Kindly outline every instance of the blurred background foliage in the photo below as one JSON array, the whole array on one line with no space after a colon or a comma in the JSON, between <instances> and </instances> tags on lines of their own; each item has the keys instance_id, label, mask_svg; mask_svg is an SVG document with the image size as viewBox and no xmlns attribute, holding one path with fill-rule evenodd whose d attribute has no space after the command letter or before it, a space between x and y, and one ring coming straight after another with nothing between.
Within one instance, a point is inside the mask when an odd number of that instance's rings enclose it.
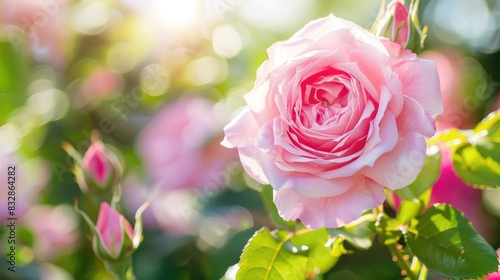
<instances>
[{"instance_id":1,"label":"blurred background foliage","mask_svg":"<svg viewBox=\"0 0 500 280\"><path fill-rule=\"evenodd\" d=\"M140 204L150 196L154 198L144 217L146 227L144 242L134 256L134 268L138 279L210 279L231 278L229 267L237 263L243 247L255 230L263 226L273 228L256 188L257 184L244 174L235 152L218 146L223 137L222 128L244 105L243 96L252 86L257 68L266 58L266 49L274 42L288 38L306 23L330 13L353 21L369 29L378 12L380 1L302 0L81 0L0 0L0 154L1 160L0 223L6 224L7 164L18 166L17 191L17 272L12 273L7 270L4 245L0 250L0 279L111 279L100 263L92 254L87 228L73 210L73 200L78 197L83 208L95 219L98 207L82 196L71 171L73 163L61 147L61 141L68 141L82 154L89 147L91 131L98 129L104 142L115 147L121 155L126 170L123 182L123 208L130 221ZM493 0L421 0L420 21L430 28L423 57L437 61L446 113L438 120L438 128L471 128L489 112L500 107L498 92L500 88L500 2ZM495 248L499 247L500 194L497 189L483 192L464 188L448 165L439 181L441 190L435 194L435 202L444 201L460 207ZM384 247L376 246L370 250L344 256L324 279L400 279L399 271ZM1 227L2 244L6 244L6 226Z\"/></svg>"}]
</instances>

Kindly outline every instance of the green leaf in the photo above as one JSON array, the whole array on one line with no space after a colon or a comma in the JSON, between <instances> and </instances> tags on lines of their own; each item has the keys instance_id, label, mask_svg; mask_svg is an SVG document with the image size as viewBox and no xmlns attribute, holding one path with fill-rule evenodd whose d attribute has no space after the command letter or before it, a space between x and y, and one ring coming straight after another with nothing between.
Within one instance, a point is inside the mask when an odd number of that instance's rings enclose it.
<instances>
[{"instance_id":1,"label":"green leaf","mask_svg":"<svg viewBox=\"0 0 500 280\"><path fill-rule=\"evenodd\" d=\"M494 249L480 236L461 212L448 205L442 204L436 204L427 210L426 213L411 221L411 227L419 233L407 232L407 241L411 250L418 258L421 262L436 273L442 276L455 279L474 278L478 278L498 270L498 264L497 255Z\"/></svg>"},{"instance_id":2,"label":"green leaf","mask_svg":"<svg viewBox=\"0 0 500 280\"><path fill-rule=\"evenodd\" d=\"M254 234L245 247L240 258L239 268L236 279L241 280L259 280L266 279L301 280L305 279L308 265L308 257L301 254L295 254L284 248L284 244L289 240L285 238L288 233L284 231L274 231L273 234L266 228L262 228Z\"/></svg>"},{"instance_id":3,"label":"green leaf","mask_svg":"<svg viewBox=\"0 0 500 280\"><path fill-rule=\"evenodd\" d=\"M268 212L273 223L277 226L283 228L294 229L297 223L298 222L292 221L285 221L279 214L275 204L274 205L273 198L273 188L269 185L261 185L261 196L263 200L265 206L268 211Z\"/></svg>"},{"instance_id":4,"label":"green leaf","mask_svg":"<svg viewBox=\"0 0 500 280\"><path fill-rule=\"evenodd\" d=\"M489 137L491 137L500 138L500 110L498 110L491 113L485 118L475 127L474 132L476 134L484 134Z\"/></svg>"},{"instance_id":5,"label":"green leaf","mask_svg":"<svg viewBox=\"0 0 500 280\"><path fill-rule=\"evenodd\" d=\"M375 225L377 234L379 239L382 244L387 245L394 244L401 238L402 234L402 224L400 221L391 218L384 213L380 213L377 218Z\"/></svg>"},{"instance_id":6,"label":"green leaf","mask_svg":"<svg viewBox=\"0 0 500 280\"><path fill-rule=\"evenodd\" d=\"M475 147L482 157L486 159L489 157L490 158L496 163L498 168L500 161L500 137L495 139L496 138L489 138L485 137L477 140L474 144Z\"/></svg>"},{"instance_id":7,"label":"green leaf","mask_svg":"<svg viewBox=\"0 0 500 280\"><path fill-rule=\"evenodd\" d=\"M318 272L318 274L323 274L329 271L338 261L340 256L333 255L330 253L331 249L326 245L329 243L330 237L327 232L326 227L318 230L312 231L292 237L290 241L298 247L302 249L305 245L308 249L308 255L309 259L307 267L307 274L310 275Z\"/></svg>"},{"instance_id":8,"label":"green leaf","mask_svg":"<svg viewBox=\"0 0 500 280\"><path fill-rule=\"evenodd\" d=\"M424 207L423 203L417 200L410 201L408 200L403 200L400 205L399 209L397 213L396 218L398 220L403 224L405 224L409 222L415 217L420 214Z\"/></svg>"},{"instance_id":9,"label":"green leaf","mask_svg":"<svg viewBox=\"0 0 500 280\"><path fill-rule=\"evenodd\" d=\"M495 187L500 187L500 163L494 160L498 157L498 153L500 150L500 143L492 141L486 144L486 139L483 139L475 141L474 145L469 143L462 145L454 151L452 157L454 169L463 181L478 188Z\"/></svg>"},{"instance_id":10,"label":"green leaf","mask_svg":"<svg viewBox=\"0 0 500 280\"><path fill-rule=\"evenodd\" d=\"M491 187L496 188L500 187L500 110L490 114L478 124L474 130L474 134L467 139L467 142L455 149L452 158L454 167L457 173L462 180L478 188L484 188Z\"/></svg>"},{"instance_id":11,"label":"green leaf","mask_svg":"<svg viewBox=\"0 0 500 280\"><path fill-rule=\"evenodd\" d=\"M333 236L338 236L343 238L350 244L358 249L366 250L370 248L373 244L375 233L375 221L364 221L359 224L355 225L347 225L343 227L339 228L332 228L328 229L328 233Z\"/></svg>"},{"instance_id":12,"label":"green leaf","mask_svg":"<svg viewBox=\"0 0 500 280\"><path fill-rule=\"evenodd\" d=\"M410 200L418 199L418 196L422 194L426 190L432 186L438 179L440 175L441 169L441 156L439 150L437 146L430 146L427 150L427 155L425 164L423 170L420 172L415 181L406 187L395 191L398 196L403 199L412 201Z\"/></svg>"}]
</instances>

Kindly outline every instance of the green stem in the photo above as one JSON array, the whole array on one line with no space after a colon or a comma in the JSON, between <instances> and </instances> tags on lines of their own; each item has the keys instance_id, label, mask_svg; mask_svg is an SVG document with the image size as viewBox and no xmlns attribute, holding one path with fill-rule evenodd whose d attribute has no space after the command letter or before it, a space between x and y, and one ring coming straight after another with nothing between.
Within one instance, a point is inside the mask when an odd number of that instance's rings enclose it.
<instances>
[{"instance_id":1,"label":"green stem","mask_svg":"<svg viewBox=\"0 0 500 280\"><path fill-rule=\"evenodd\" d=\"M401 251L397 248L396 244L389 244L387 246L392 255L396 258L396 262L401 269L405 272L404 276L407 276L404 278L408 278L412 280L418 280L417 277L413 271L412 271L410 266L406 260L405 260L403 255Z\"/></svg>"},{"instance_id":2,"label":"green stem","mask_svg":"<svg viewBox=\"0 0 500 280\"><path fill-rule=\"evenodd\" d=\"M107 270L118 280L136 280L136 278L133 272L132 267L132 261L131 256L120 261L114 261L112 262L108 261L104 261L104 265Z\"/></svg>"}]
</instances>

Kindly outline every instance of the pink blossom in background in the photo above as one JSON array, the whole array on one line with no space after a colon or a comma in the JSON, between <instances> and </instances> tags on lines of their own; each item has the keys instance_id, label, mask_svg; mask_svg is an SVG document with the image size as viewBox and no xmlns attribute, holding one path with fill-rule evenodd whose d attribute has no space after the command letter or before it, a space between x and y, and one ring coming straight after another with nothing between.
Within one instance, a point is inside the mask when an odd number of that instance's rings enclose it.
<instances>
[{"instance_id":1,"label":"pink blossom in background","mask_svg":"<svg viewBox=\"0 0 500 280\"><path fill-rule=\"evenodd\" d=\"M138 143L139 154L143 157L147 172L154 183L164 190L187 189L196 188L203 192L217 191L227 185L230 174L226 170L228 164L237 158L236 152L224 148L219 145L222 135L222 125L217 118L211 102L201 98L182 98L167 105L159 111L153 119L141 133Z\"/></svg>"},{"instance_id":2,"label":"pink blossom in background","mask_svg":"<svg viewBox=\"0 0 500 280\"><path fill-rule=\"evenodd\" d=\"M130 216L134 216L136 212L139 208L149 197L153 198L150 204L154 204L156 200L155 192L150 188L148 188L147 184L143 182L136 172L128 172L125 177L122 181L122 199L124 203L125 209ZM155 216L152 212L152 208L151 205L145 209L142 215L142 220L144 227L153 229L158 227Z\"/></svg>"},{"instance_id":3,"label":"pink blossom in background","mask_svg":"<svg viewBox=\"0 0 500 280\"><path fill-rule=\"evenodd\" d=\"M159 226L163 231L172 235L195 235L197 232L200 220L200 206L197 205L196 196L191 190L184 189L158 193L153 200L154 202L150 206Z\"/></svg>"},{"instance_id":4,"label":"pink blossom in background","mask_svg":"<svg viewBox=\"0 0 500 280\"><path fill-rule=\"evenodd\" d=\"M413 181L421 170L425 161L426 147L426 138L435 134L433 118L442 113L442 106L437 71L434 62L419 58L408 50L403 50L399 44L378 38L354 23L330 15L310 23L286 41L274 43L268 50L269 59L258 69L254 89L244 96L248 106L225 128L225 139L223 143L226 147L237 148L243 165L248 174L260 183L269 184L274 188L274 201L282 217L287 220L300 219L308 228L339 227L358 218L364 211L379 206L385 199L384 188L397 189L404 187Z\"/></svg>"},{"instance_id":5,"label":"pink blossom in background","mask_svg":"<svg viewBox=\"0 0 500 280\"><path fill-rule=\"evenodd\" d=\"M51 170L45 161L39 158L34 158L27 160L20 160L19 156L12 154L6 154L0 151L0 166L1 170L7 170L8 166L16 166L16 172L15 184L16 188L16 209L15 214L17 218L22 218L25 212L35 204L37 203L39 194L45 187L51 177ZM0 172L0 188L5 191L0 192L0 205L7 205L8 197L8 177L7 172ZM9 215L7 207L0 207L0 220L5 221Z\"/></svg>"},{"instance_id":6,"label":"pink blossom in background","mask_svg":"<svg viewBox=\"0 0 500 280\"><path fill-rule=\"evenodd\" d=\"M203 206L200 201L209 198L209 197L194 190L184 189L166 191L159 188L147 187L135 173L129 173L123 183L123 198L124 204L129 214L133 215L137 210L148 198L152 199L150 205L144 212L142 216L145 227L151 229L159 229L171 236L184 236L189 235L196 236L201 229L203 222L211 215L203 211ZM245 230L253 225L252 215L245 208L238 206L232 207L225 207L216 211L219 216L223 219L229 230L238 231Z\"/></svg>"},{"instance_id":7,"label":"pink blossom in background","mask_svg":"<svg viewBox=\"0 0 500 280\"><path fill-rule=\"evenodd\" d=\"M439 129L454 128L467 129L474 126L476 113L469 107L464 104L465 100L465 96L464 89L466 85L464 80L467 72L466 66L463 62L465 57L455 49L451 48L440 49L423 52L421 57L435 61L439 75L444 109L443 114L436 119L436 123Z\"/></svg>"},{"instance_id":8,"label":"pink blossom in background","mask_svg":"<svg viewBox=\"0 0 500 280\"><path fill-rule=\"evenodd\" d=\"M88 76L84 78L79 91L75 97L75 102L78 107L81 107L87 104L92 102L96 103L102 100L114 97L123 89L124 83L123 78L117 73L108 68L104 67L99 67L92 70L92 71Z\"/></svg>"},{"instance_id":9,"label":"pink blossom in background","mask_svg":"<svg viewBox=\"0 0 500 280\"><path fill-rule=\"evenodd\" d=\"M52 0L44 1L20 0L5 0L0 3L0 22L10 25L6 27L5 34L7 39L13 43L14 47L23 49L28 48L35 60L44 63L48 63L58 68L64 68L67 62L68 45L73 33L72 29L68 28L70 12L66 6L67 1Z\"/></svg>"},{"instance_id":10,"label":"pink blossom in background","mask_svg":"<svg viewBox=\"0 0 500 280\"><path fill-rule=\"evenodd\" d=\"M37 257L43 261L53 261L58 257L74 250L79 243L80 236L78 226L78 220L75 212L71 207L62 205L60 206L37 205L27 211L22 221L32 232L35 240L33 248Z\"/></svg>"},{"instance_id":11,"label":"pink blossom in background","mask_svg":"<svg viewBox=\"0 0 500 280\"><path fill-rule=\"evenodd\" d=\"M145 227L151 229L160 229L171 235L195 235L198 229L198 225L200 220L199 206L197 203L197 196L192 191L184 189L174 190L166 190L146 186L135 173L131 173L124 179L123 186L123 199L128 212L132 216L137 210L148 198L152 198L150 206L143 212L142 219Z\"/></svg>"}]
</instances>

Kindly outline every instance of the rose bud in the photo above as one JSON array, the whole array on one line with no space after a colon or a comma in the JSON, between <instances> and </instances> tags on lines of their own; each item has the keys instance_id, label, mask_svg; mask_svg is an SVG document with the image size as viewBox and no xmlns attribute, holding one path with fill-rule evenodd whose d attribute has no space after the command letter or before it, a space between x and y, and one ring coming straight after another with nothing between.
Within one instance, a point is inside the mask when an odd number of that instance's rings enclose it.
<instances>
[{"instance_id":1,"label":"rose bud","mask_svg":"<svg viewBox=\"0 0 500 280\"><path fill-rule=\"evenodd\" d=\"M75 165L73 169L77 182L83 192L87 194L106 193L110 193L112 187L116 187L120 179L122 170L121 165L116 155L108 149L106 147L98 138L97 134L95 132L92 137L92 142L89 148L83 157L68 144L64 142L63 147L75 160Z\"/></svg>"},{"instance_id":2,"label":"rose bud","mask_svg":"<svg viewBox=\"0 0 500 280\"><path fill-rule=\"evenodd\" d=\"M93 246L98 248L98 256L104 259L119 259L120 256L129 256L134 250L132 242L133 236L133 230L129 222L120 214L110 207L108 203L104 202L101 205L96 227L98 237L94 236L94 242L98 244Z\"/></svg>"},{"instance_id":3,"label":"rose bud","mask_svg":"<svg viewBox=\"0 0 500 280\"><path fill-rule=\"evenodd\" d=\"M409 49L418 54L422 50L424 41L426 36L426 27L422 30L419 23L417 14L419 1L412 1L409 11L406 7L403 0L393 0L387 7L384 13L385 0L382 3L381 10L372 28L372 31L375 35L385 37L394 42L398 43L404 49Z\"/></svg>"},{"instance_id":4,"label":"rose bud","mask_svg":"<svg viewBox=\"0 0 500 280\"><path fill-rule=\"evenodd\" d=\"M105 149L104 144L100 141L95 141L89 148L83 158L82 164L82 168L84 172L84 178L86 186L93 189L97 188L101 190L108 189L113 185L117 183L119 178L118 174L121 169L115 155Z\"/></svg>"},{"instance_id":5,"label":"rose bud","mask_svg":"<svg viewBox=\"0 0 500 280\"><path fill-rule=\"evenodd\" d=\"M142 221L141 217L143 212L149 204L149 199L137 211L135 216L136 220L136 224L134 229L121 213L119 213L106 202L101 204L96 226L86 214L75 206L76 210L85 219L91 230L93 238L93 248L96 255L103 260L112 262L122 260L129 257L136 250L142 239Z\"/></svg>"}]
</instances>

